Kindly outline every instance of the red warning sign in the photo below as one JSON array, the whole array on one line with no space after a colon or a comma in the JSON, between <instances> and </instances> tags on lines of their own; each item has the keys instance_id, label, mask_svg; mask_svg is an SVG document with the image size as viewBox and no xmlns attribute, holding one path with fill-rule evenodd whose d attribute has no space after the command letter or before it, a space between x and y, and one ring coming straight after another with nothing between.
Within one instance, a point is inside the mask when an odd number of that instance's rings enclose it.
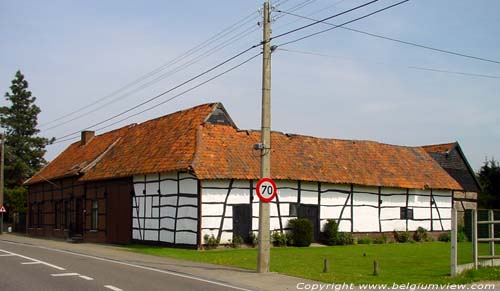
<instances>
[{"instance_id":1,"label":"red warning sign","mask_svg":"<svg viewBox=\"0 0 500 291\"><path fill-rule=\"evenodd\" d=\"M4 206L2 204L0 207L0 213L6 213L6 210Z\"/></svg>"}]
</instances>

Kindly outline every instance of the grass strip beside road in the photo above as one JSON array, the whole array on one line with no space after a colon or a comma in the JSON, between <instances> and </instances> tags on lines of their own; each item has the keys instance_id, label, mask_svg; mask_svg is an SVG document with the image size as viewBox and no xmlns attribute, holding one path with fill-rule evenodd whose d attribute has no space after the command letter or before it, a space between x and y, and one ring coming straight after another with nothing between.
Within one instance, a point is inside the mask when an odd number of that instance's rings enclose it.
<instances>
[{"instance_id":1,"label":"grass strip beside road","mask_svg":"<svg viewBox=\"0 0 500 291\"><path fill-rule=\"evenodd\" d=\"M330 283L353 283L357 284L370 283L390 284L397 283L401 284L410 283L465 283L477 281L500 281L500 268L485 268L467 272L455 278L449 278L450 247L449 243L435 242L417 243L339 246L298 248L294 247L276 248L271 248L271 271L292 276ZM223 249L203 251L140 245L127 245L124 249L144 254L200 262L250 269L256 269L257 249ZM459 243L459 264L470 262L470 256L472 247L470 243ZM376 259L379 264L379 276L373 276L373 263ZM323 264L325 257L329 262L329 273L323 273ZM484 253L488 246L482 243L479 252Z\"/></svg>"}]
</instances>

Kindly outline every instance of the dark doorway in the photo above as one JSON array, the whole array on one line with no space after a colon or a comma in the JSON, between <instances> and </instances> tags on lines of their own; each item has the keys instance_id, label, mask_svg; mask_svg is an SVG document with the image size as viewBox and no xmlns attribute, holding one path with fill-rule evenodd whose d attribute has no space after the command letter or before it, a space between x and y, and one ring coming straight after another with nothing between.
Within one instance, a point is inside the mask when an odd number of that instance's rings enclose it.
<instances>
[{"instance_id":1,"label":"dark doorway","mask_svg":"<svg viewBox=\"0 0 500 291\"><path fill-rule=\"evenodd\" d=\"M83 233L83 223L84 219L83 206L83 199L81 198L76 198L75 201L75 224L74 235L82 235Z\"/></svg>"},{"instance_id":2,"label":"dark doorway","mask_svg":"<svg viewBox=\"0 0 500 291\"><path fill-rule=\"evenodd\" d=\"M300 205L299 210L298 217L301 218L305 218L311 221L313 226L314 234L314 241L318 241L319 239L319 206L317 205L302 205L304 204Z\"/></svg>"},{"instance_id":3,"label":"dark doorway","mask_svg":"<svg viewBox=\"0 0 500 291\"><path fill-rule=\"evenodd\" d=\"M251 204L241 204L239 205L233 205L233 236L237 235L241 237L246 241L249 239L250 233L252 229L252 221Z\"/></svg>"}]
</instances>

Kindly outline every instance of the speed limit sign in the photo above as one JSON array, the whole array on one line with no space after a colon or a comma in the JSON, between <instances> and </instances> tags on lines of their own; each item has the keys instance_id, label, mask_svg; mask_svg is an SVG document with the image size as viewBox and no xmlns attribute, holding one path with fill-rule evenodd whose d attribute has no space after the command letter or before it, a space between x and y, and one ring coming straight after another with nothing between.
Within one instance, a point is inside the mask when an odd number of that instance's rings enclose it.
<instances>
[{"instance_id":1,"label":"speed limit sign","mask_svg":"<svg viewBox=\"0 0 500 291\"><path fill-rule=\"evenodd\" d=\"M258 181L256 189L257 194L259 198L262 202L268 202L272 201L275 197L277 193L277 187L275 182L270 178L262 178L262 179Z\"/></svg>"}]
</instances>

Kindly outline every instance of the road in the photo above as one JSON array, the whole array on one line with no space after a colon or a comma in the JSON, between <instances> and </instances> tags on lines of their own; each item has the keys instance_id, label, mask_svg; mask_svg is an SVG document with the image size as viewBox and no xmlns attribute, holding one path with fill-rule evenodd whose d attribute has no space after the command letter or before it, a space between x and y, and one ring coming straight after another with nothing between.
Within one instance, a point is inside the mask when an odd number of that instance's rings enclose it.
<instances>
[{"instance_id":1,"label":"road","mask_svg":"<svg viewBox=\"0 0 500 291\"><path fill-rule=\"evenodd\" d=\"M114 260L60 250L27 245L10 242L0 241L0 290L4 291L43 290L105 290L109 291L132 290L200 290L207 291L216 290L221 291L250 290L245 288L234 286L213 280L209 280L194 276L157 269L122 261Z\"/></svg>"}]
</instances>

